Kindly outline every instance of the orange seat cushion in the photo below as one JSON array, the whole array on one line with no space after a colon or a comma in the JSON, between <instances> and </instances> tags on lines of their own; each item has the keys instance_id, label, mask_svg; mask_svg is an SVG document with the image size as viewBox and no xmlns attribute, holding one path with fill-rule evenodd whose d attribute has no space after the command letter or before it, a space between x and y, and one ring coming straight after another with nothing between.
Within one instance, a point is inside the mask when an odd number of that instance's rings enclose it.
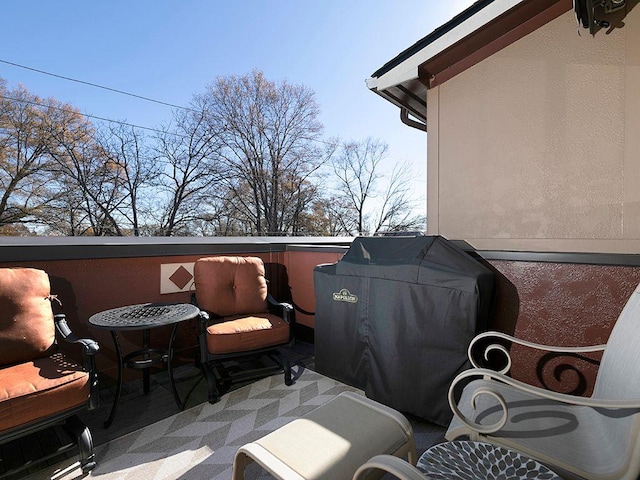
<instances>
[{"instance_id":1,"label":"orange seat cushion","mask_svg":"<svg viewBox=\"0 0 640 480\"><path fill-rule=\"evenodd\" d=\"M194 281L198 304L200 308L219 317L267 312L267 286L263 261L257 257L234 257L221 256L201 258L195 262L194 271Z\"/></svg>"},{"instance_id":2,"label":"orange seat cushion","mask_svg":"<svg viewBox=\"0 0 640 480\"><path fill-rule=\"evenodd\" d=\"M78 365L69 361L61 354L56 354L50 357L46 357L0 369L0 431L7 430L81 405L87 402L89 397L89 375Z\"/></svg>"},{"instance_id":3,"label":"orange seat cushion","mask_svg":"<svg viewBox=\"0 0 640 480\"><path fill-rule=\"evenodd\" d=\"M275 315L265 313L248 316L240 316L226 317L219 323L215 323L207 328L207 343L209 352L213 354L220 354L242 352L288 343L290 336L290 325L281 318Z\"/></svg>"}]
</instances>

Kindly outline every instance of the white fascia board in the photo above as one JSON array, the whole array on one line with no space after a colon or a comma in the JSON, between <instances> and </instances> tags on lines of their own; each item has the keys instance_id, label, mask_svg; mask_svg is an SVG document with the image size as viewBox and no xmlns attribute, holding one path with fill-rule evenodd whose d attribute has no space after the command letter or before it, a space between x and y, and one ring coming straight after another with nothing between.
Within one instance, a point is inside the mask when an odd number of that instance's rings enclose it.
<instances>
[{"instance_id":1,"label":"white fascia board","mask_svg":"<svg viewBox=\"0 0 640 480\"><path fill-rule=\"evenodd\" d=\"M381 76L376 78L372 77L366 80L368 88L381 90L418 78L418 67L422 64L464 38L525 0L499 0L490 4L477 13L424 48L403 62Z\"/></svg>"}]
</instances>

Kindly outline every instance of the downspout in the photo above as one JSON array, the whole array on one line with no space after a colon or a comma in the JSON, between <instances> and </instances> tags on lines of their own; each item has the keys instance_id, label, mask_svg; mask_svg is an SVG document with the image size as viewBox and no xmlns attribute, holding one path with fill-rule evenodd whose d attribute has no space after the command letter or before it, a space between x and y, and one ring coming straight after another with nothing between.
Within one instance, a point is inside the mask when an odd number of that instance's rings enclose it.
<instances>
[{"instance_id":1,"label":"downspout","mask_svg":"<svg viewBox=\"0 0 640 480\"><path fill-rule=\"evenodd\" d=\"M423 123L409 118L409 111L405 108L400 108L400 119L404 124L422 131L427 131L427 127L426 123Z\"/></svg>"}]
</instances>

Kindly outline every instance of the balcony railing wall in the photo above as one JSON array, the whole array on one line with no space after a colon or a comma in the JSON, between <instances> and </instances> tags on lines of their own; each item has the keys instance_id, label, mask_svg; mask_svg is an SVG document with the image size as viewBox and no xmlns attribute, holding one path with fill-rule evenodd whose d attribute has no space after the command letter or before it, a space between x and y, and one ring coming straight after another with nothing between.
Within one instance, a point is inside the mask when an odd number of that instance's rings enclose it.
<instances>
[{"instance_id":1,"label":"balcony railing wall","mask_svg":"<svg viewBox=\"0 0 640 480\"><path fill-rule=\"evenodd\" d=\"M43 269L50 275L52 292L64 303L62 308L74 333L96 339L101 347L98 363L99 370L107 380L116 377L115 349L109 332L89 327L87 320L90 316L100 311L125 305L152 302L190 302L193 285L191 275L194 262L200 257L212 255L256 255L264 260L272 292L276 298L293 302L297 307L296 320L312 333L314 303L312 272L316 264L337 261L347 248L350 239L247 238L225 239L130 239L110 238L92 239L47 238L25 239L12 238L6 240L0 250L0 267L31 267ZM197 347L197 331L195 323L186 323L179 326L176 342L177 361L192 361ZM140 349L142 333L137 331L118 333L124 353ZM151 345L159 347L167 345L171 327L161 327L151 331ZM127 371L127 379L136 373Z\"/></svg>"},{"instance_id":2,"label":"balcony railing wall","mask_svg":"<svg viewBox=\"0 0 640 480\"><path fill-rule=\"evenodd\" d=\"M305 332L310 334L314 326L313 268L318 264L336 262L347 249L351 238L216 238L206 239L184 238L156 239L84 238L4 238L0 247L0 267L13 266L42 268L51 276L52 292L58 295L74 331L97 339L103 348L97 364L106 380L115 377L115 354L110 334L89 328L86 320L94 313L123 305L150 302L189 302L191 293L189 270L199 257L211 255L232 254L260 256L266 264L273 292L280 298L293 302L296 308L295 318ZM640 280L640 255L620 255L475 251L460 241L460 246L479 258L496 273L497 287L493 313L489 328L509 333L534 342L561 345L586 345L606 343L612 327L626 301ZM554 357L549 354L513 347L513 376L535 384L543 384L562 391L590 392L597 369L597 357L580 358ZM196 325L184 324L178 329L177 350L179 361L192 361L196 345ZM138 349L141 343L141 332L129 332L121 337L123 349L129 351ZM162 346L168 342L170 327L152 330L151 345Z\"/></svg>"}]
</instances>

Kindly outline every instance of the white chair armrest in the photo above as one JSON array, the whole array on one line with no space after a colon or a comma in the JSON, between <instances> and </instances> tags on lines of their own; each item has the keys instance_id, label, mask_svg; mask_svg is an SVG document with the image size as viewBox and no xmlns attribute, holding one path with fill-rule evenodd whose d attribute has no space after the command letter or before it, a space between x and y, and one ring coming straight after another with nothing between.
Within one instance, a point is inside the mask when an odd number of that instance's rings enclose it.
<instances>
[{"instance_id":1,"label":"white chair armrest","mask_svg":"<svg viewBox=\"0 0 640 480\"><path fill-rule=\"evenodd\" d=\"M390 455L378 455L373 457L359 468L353 476L353 480L364 480L369 470L381 470L391 474L401 480L425 480L426 477L415 467L403 459Z\"/></svg>"},{"instance_id":2,"label":"white chair armrest","mask_svg":"<svg viewBox=\"0 0 640 480\"><path fill-rule=\"evenodd\" d=\"M457 384L471 377L480 377L495 380L511 386L538 398L542 398L573 405L578 405L596 408L615 409L625 409L636 410L640 409L640 399L626 400L618 400L589 398L554 392L530 385L489 369L480 369L476 368L460 373L453 381L449 389L448 398L450 406L455 416L471 429L481 434L490 434L499 430L506 424L508 417L508 408L505 400L498 391L486 386L480 387L472 394L471 401L474 409L477 397L484 394L493 396L501 406L503 411L501 419L493 425L481 426L466 418L456 405L454 391Z\"/></svg>"},{"instance_id":3,"label":"white chair armrest","mask_svg":"<svg viewBox=\"0 0 640 480\"><path fill-rule=\"evenodd\" d=\"M470 342L467 353L470 361L474 368L484 368L476 362L472 353L476 344L481 341L486 341L486 339L500 339L531 348L557 353L568 353L572 354L581 353L589 353L602 351L606 348L606 344L580 347L567 347L544 345L522 340L504 333L495 331L488 331L478 335ZM488 361L488 357L489 353L497 351L501 352L505 357L506 365L497 372L505 374L510 370L512 363L511 358L507 349L503 344L493 342L486 346L483 355L485 361Z\"/></svg>"}]
</instances>

